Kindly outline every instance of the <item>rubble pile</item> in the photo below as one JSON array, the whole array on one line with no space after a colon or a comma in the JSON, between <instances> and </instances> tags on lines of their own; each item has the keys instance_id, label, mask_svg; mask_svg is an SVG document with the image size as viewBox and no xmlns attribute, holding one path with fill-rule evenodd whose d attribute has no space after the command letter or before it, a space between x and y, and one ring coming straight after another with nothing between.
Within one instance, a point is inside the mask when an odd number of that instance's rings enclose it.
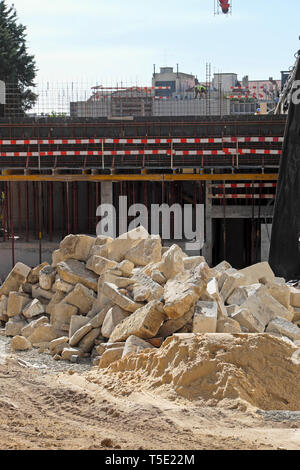
<instances>
[{"instance_id":1,"label":"rubble pile","mask_svg":"<svg viewBox=\"0 0 300 470\"><path fill-rule=\"evenodd\" d=\"M12 337L11 346L13 350L28 350L33 347L43 351L49 351L55 360L77 361L81 357L91 357L95 365L104 368L131 353L160 347L166 338L176 333L227 333L231 334L252 333L267 333L297 346L300 339L300 290L287 284L283 278L276 278L267 262L260 263L238 271L225 261L211 269L202 256L187 256L179 246L163 247L159 236L150 234L141 226L115 239L105 236L69 235L62 240L57 251L53 251L52 266L45 262L32 269L22 263L17 263L0 288L0 321L6 335Z\"/></svg>"}]
</instances>

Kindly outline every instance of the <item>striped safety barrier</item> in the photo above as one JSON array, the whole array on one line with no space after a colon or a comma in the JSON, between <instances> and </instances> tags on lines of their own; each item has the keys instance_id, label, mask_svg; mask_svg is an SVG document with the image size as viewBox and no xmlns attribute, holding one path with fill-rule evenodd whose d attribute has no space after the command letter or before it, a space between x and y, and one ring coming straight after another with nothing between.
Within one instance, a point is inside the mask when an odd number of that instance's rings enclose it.
<instances>
[{"instance_id":1,"label":"striped safety barrier","mask_svg":"<svg viewBox=\"0 0 300 470\"><path fill-rule=\"evenodd\" d=\"M233 183L229 184L220 184L212 185L212 187L214 187L218 189L231 188L229 189L249 188L249 189L254 188L275 188L277 187L277 183Z\"/></svg>"},{"instance_id":2,"label":"striped safety barrier","mask_svg":"<svg viewBox=\"0 0 300 470\"><path fill-rule=\"evenodd\" d=\"M129 139L98 138L87 139L83 138L73 139L43 139L39 140L35 139L0 139L0 145L76 145L99 144L168 144L199 144L222 143L261 143L283 143L283 137L224 137L222 138L151 138Z\"/></svg>"},{"instance_id":3,"label":"striped safety barrier","mask_svg":"<svg viewBox=\"0 0 300 470\"><path fill-rule=\"evenodd\" d=\"M101 151L90 150L80 151L75 150L65 151L51 151L29 152L0 152L0 157L13 157L58 156L100 156L104 155L111 156L134 155L162 155L185 156L194 155L198 156L213 155L245 155L249 154L272 155L281 155L281 150L253 149L242 149L204 150L189 150L179 151L168 149L163 149L147 150L127 150Z\"/></svg>"},{"instance_id":4,"label":"striped safety barrier","mask_svg":"<svg viewBox=\"0 0 300 470\"><path fill-rule=\"evenodd\" d=\"M209 198L214 199L275 199L275 194L224 194L226 195L221 194L217 194L215 195L209 195Z\"/></svg>"}]
</instances>

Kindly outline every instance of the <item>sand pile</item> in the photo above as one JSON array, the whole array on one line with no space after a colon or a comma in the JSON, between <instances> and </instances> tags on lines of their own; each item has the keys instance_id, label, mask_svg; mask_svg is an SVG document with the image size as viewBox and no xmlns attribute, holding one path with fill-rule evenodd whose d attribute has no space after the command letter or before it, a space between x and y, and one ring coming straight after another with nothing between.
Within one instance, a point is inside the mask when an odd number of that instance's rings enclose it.
<instances>
[{"instance_id":1,"label":"sand pile","mask_svg":"<svg viewBox=\"0 0 300 470\"><path fill-rule=\"evenodd\" d=\"M150 389L175 391L177 395L184 397L190 400L204 400L211 405L215 405L226 399L235 400L244 400L254 406L263 409L300 410L300 363L297 359L299 355L297 348L267 334L224 334L186 335L174 335L166 340L160 349L143 351L138 354L132 354L110 365L107 369L95 372L90 376L90 380L100 383L111 380L110 388L130 387L132 391Z\"/></svg>"}]
</instances>

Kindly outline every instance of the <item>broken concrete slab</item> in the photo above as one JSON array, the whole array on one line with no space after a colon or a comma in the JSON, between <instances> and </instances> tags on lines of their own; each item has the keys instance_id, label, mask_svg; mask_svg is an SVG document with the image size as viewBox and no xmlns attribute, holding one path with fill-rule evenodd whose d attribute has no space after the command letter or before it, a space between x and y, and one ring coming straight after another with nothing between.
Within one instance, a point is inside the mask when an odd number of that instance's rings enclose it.
<instances>
[{"instance_id":1,"label":"broken concrete slab","mask_svg":"<svg viewBox=\"0 0 300 470\"><path fill-rule=\"evenodd\" d=\"M116 326L109 339L110 342L126 341L129 336L134 335L144 339L155 337L165 318L162 302L157 301L152 301L139 309Z\"/></svg>"},{"instance_id":2,"label":"broken concrete slab","mask_svg":"<svg viewBox=\"0 0 300 470\"><path fill-rule=\"evenodd\" d=\"M198 301L195 306L195 309L193 321L193 333L215 333L217 328L218 306L217 302L213 301Z\"/></svg>"}]
</instances>

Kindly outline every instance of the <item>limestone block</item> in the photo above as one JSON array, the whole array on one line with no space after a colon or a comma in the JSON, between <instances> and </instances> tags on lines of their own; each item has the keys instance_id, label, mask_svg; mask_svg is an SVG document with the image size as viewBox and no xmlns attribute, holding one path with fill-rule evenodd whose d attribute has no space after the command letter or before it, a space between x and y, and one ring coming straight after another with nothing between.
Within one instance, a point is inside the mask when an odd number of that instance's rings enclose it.
<instances>
[{"instance_id":1,"label":"limestone block","mask_svg":"<svg viewBox=\"0 0 300 470\"><path fill-rule=\"evenodd\" d=\"M226 261L222 261L222 262L215 266L214 269L215 270L217 279L219 279L224 272L230 269L232 269L232 266Z\"/></svg>"},{"instance_id":2,"label":"limestone block","mask_svg":"<svg viewBox=\"0 0 300 470\"><path fill-rule=\"evenodd\" d=\"M266 332L271 332L278 333L289 338L294 341L295 340L300 340L300 328L296 325L292 323L284 318L276 317L278 318L273 318L268 325L266 329Z\"/></svg>"},{"instance_id":3,"label":"limestone block","mask_svg":"<svg viewBox=\"0 0 300 470\"><path fill-rule=\"evenodd\" d=\"M23 313L24 317L29 319L39 315L45 313L45 311L44 307L41 302L37 299L33 299L30 303L26 305L27 306L23 309Z\"/></svg>"},{"instance_id":4,"label":"limestone block","mask_svg":"<svg viewBox=\"0 0 300 470\"><path fill-rule=\"evenodd\" d=\"M269 294L265 286L261 286L261 289L257 290L255 295L253 295L246 300L241 306L241 308L245 308L249 310L254 317L261 323L265 326L275 317L281 317L285 318L289 321L291 321L293 317L293 314L275 299Z\"/></svg>"},{"instance_id":5,"label":"limestone block","mask_svg":"<svg viewBox=\"0 0 300 470\"><path fill-rule=\"evenodd\" d=\"M72 317L71 315L69 330L69 337L71 338L75 333L78 330L83 326L87 324L90 320L88 317L79 315L73 315Z\"/></svg>"},{"instance_id":6,"label":"limestone block","mask_svg":"<svg viewBox=\"0 0 300 470\"><path fill-rule=\"evenodd\" d=\"M300 308L300 289L298 289L294 287L289 287L290 293L290 305L294 307Z\"/></svg>"},{"instance_id":7,"label":"limestone block","mask_svg":"<svg viewBox=\"0 0 300 470\"><path fill-rule=\"evenodd\" d=\"M35 328L33 332L28 338L29 341L33 344L37 344L45 342L50 342L55 339L61 336L61 332L53 327L52 325L48 324L41 324Z\"/></svg>"},{"instance_id":8,"label":"limestone block","mask_svg":"<svg viewBox=\"0 0 300 470\"><path fill-rule=\"evenodd\" d=\"M8 317L11 317L22 314L23 309L30 301L31 300L29 296L23 293L10 291L12 292L9 293L7 304L7 308L6 313Z\"/></svg>"},{"instance_id":9,"label":"limestone block","mask_svg":"<svg viewBox=\"0 0 300 470\"><path fill-rule=\"evenodd\" d=\"M275 278L274 282L270 282L266 284L266 287L269 294L280 303L285 307L288 309L290 306L290 300L291 294L290 289L286 284L279 281L278 283Z\"/></svg>"},{"instance_id":10,"label":"limestone block","mask_svg":"<svg viewBox=\"0 0 300 470\"><path fill-rule=\"evenodd\" d=\"M108 236L102 235L98 235L96 238L95 242L95 246L99 246L104 245L113 241L113 238Z\"/></svg>"},{"instance_id":11,"label":"limestone block","mask_svg":"<svg viewBox=\"0 0 300 470\"><path fill-rule=\"evenodd\" d=\"M159 270L167 279L172 279L178 274L184 271L184 261L183 261L186 256L179 246L174 244L166 251L162 257L161 261L155 265L155 269Z\"/></svg>"},{"instance_id":12,"label":"limestone block","mask_svg":"<svg viewBox=\"0 0 300 470\"><path fill-rule=\"evenodd\" d=\"M240 307L237 305L229 305L225 307L227 312L228 317L231 317L235 313L240 310Z\"/></svg>"},{"instance_id":13,"label":"limestone block","mask_svg":"<svg viewBox=\"0 0 300 470\"><path fill-rule=\"evenodd\" d=\"M74 285L66 282L57 277L53 285L53 289L54 291L58 291L67 294L65 293L69 293L74 287Z\"/></svg>"},{"instance_id":14,"label":"limestone block","mask_svg":"<svg viewBox=\"0 0 300 470\"><path fill-rule=\"evenodd\" d=\"M157 269L153 269L151 272L151 276L152 280L161 285L165 285L165 284L167 281L166 277L158 270Z\"/></svg>"},{"instance_id":15,"label":"limestone block","mask_svg":"<svg viewBox=\"0 0 300 470\"><path fill-rule=\"evenodd\" d=\"M48 315L50 315L53 313L53 309L55 305L61 302L65 296L65 295L63 292L57 291L53 296L51 300L47 306L46 306L45 310Z\"/></svg>"},{"instance_id":16,"label":"limestone block","mask_svg":"<svg viewBox=\"0 0 300 470\"><path fill-rule=\"evenodd\" d=\"M261 262L245 268L239 271L239 273L244 275L246 280L245 284L249 285L250 284L262 283L269 282L273 282L275 278L275 276L268 262Z\"/></svg>"},{"instance_id":17,"label":"limestone block","mask_svg":"<svg viewBox=\"0 0 300 470\"><path fill-rule=\"evenodd\" d=\"M126 259L124 260L118 264L118 268L122 273L122 275L126 277L131 276L134 268L134 263Z\"/></svg>"},{"instance_id":18,"label":"limestone block","mask_svg":"<svg viewBox=\"0 0 300 470\"><path fill-rule=\"evenodd\" d=\"M50 266L45 266L40 270L39 275L39 284L42 289L49 290L51 289L53 284L55 280L56 270L54 267Z\"/></svg>"},{"instance_id":19,"label":"limestone block","mask_svg":"<svg viewBox=\"0 0 300 470\"><path fill-rule=\"evenodd\" d=\"M5 335L8 336L13 336L20 335L22 330L27 324L27 323L23 316L19 315L20 316L15 316L13 317L6 323L5 328Z\"/></svg>"},{"instance_id":20,"label":"limestone block","mask_svg":"<svg viewBox=\"0 0 300 470\"><path fill-rule=\"evenodd\" d=\"M9 292L14 291L18 291L20 286L24 283L25 283L29 274L31 270L31 268L24 264L20 262L18 262L11 271L4 282L1 286L0 289L0 295L9 295Z\"/></svg>"},{"instance_id":21,"label":"limestone block","mask_svg":"<svg viewBox=\"0 0 300 470\"><path fill-rule=\"evenodd\" d=\"M249 297L256 294L256 292L260 289L261 285L260 283L250 285L246 286L237 287L228 298L227 301L228 304L231 305L233 304L239 306L243 304L247 299Z\"/></svg>"},{"instance_id":22,"label":"limestone block","mask_svg":"<svg viewBox=\"0 0 300 470\"><path fill-rule=\"evenodd\" d=\"M192 309L186 313L182 316L176 319L167 320L161 327L158 332L158 336L161 337L165 337L169 336L183 328L187 323L191 321L194 315L194 309Z\"/></svg>"},{"instance_id":23,"label":"limestone block","mask_svg":"<svg viewBox=\"0 0 300 470\"><path fill-rule=\"evenodd\" d=\"M21 331L21 335L27 338L31 336L31 335L37 327L43 324L48 324L49 322L48 318L47 316L43 316L35 320L30 321L30 323L23 327Z\"/></svg>"},{"instance_id":24,"label":"limestone block","mask_svg":"<svg viewBox=\"0 0 300 470\"><path fill-rule=\"evenodd\" d=\"M54 305L50 320L51 323L54 327L63 331L69 331L70 324L71 318L73 315L77 315L78 311L77 307L68 304L63 302L62 302L55 305Z\"/></svg>"},{"instance_id":25,"label":"limestone block","mask_svg":"<svg viewBox=\"0 0 300 470\"><path fill-rule=\"evenodd\" d=\"M155 337L165 318L162 304L158 301L152 301L139 309L116 326L110 337L109 341L114 342L125 341L129 336L134 335L144 339Z\"/></svg>"},{"instance_id":26,"label":"limestone block","mask_svg":"<svg viewBox=\"0 0 300 470\"><path fill-rule=\"evenodd\" d=\"M191 257L187 257L183 259L184 266L184 270L190 270L194 268L200 264L200 263L205 262L205 258L202 256L193 256Z\"/></svg>"},{"instance_id":27,"label":"limestone block","mask_svg":"<svg viewBox=\"0 0 300 470\"><path fill-rule=\"evenodd\" d=\"M285 342L294 347L296 345L293 340L292 340L286 336L281 335L280 333L272 332L271 331L267 333L269 334L269 335L277 338Z\"/></svg>"},{"instance_id":28,"label":"limestone block","mask_svg":"<svg viewBox=\"0 0 300 470\"><path fill-rule=\"evenodd\" d=\"M156 282L149 276L142 272L137 272L133 274L132 278L135 282L134 286L140 285L141 286L145 288L150 290L150 293L146 300L149 301L155 300L159 300L163 297L164 293L164 289L160 284Z\"/></svg>"},{"instance_id":29,"label":"limestone block","mask_svg":"<svg viewBox=\"0 0 300 470\"><path fill-rule=\"evenodd\" d=\"M107 259L101 256L92 255L88 260L86 265L87 269L91 270L95 273L99 275L112 268L115 268L119 265L115 261Z\"/></svg>"},{"instance_id":30,"label":"limestone block","mask_svg":"<svg viewBox=\"0 0 300 470\"><path fill-rule=\"evenodd\" d=\"M105 317L102 325L101 332L102 336L106 338L110 338L111 335L116 326L127 317L129 312L127 312L119 307L120 306L116 305L115 306L108 310L108 311Z\"/></svg>"},{"instance_id":31,"label":"limestone block","mask_svg":"<svg viewBox=\"0 0 300 470\"><path fill-rule=\"evenodd\" d=\"M295 322L300 321L300 308L296 307L293 307L293 320L291 321ZM1 318L1 314L0 312L0 316Z\"/></svg>"},{"instance_id":32,"label":"limestone block","mask_svg":"<svg viewBox=\"0 0 300 470\"><path fill-rule=\"evenodd\" d=\"M116 361L122 358L124 347L118 347L120 348L107 349L102 355L99 364L99 369L106 368L111 364Z\"/></svg>"},{"instance_id":33,"label":"limestone block","mask_svg":"<svg viewBox=\"0 0 300 470\"><path fill-rule=\"evenodd\" d=\"M227 274L220 292L221 297L225 303L227 300L231 295L236 288L242 285L246 285L246 278L243 274L239 273L235 273L231 274ZM224 274L226 275L226 271Z\"/></svg>"},{"instance_id":34,"label":"limestone block","mask_svg":"<svg viewBox=\"0 0 300 470\"><path fill-rule=\"evenodd\" d=\"M67 348L64 348L61 354L62 359L64 360L71 361L72 357L72 356L81 357L82 355L82 351L81 351L77 348L65 347Z\"/></svg>"},{"instance_id":35,"label":"limestone block","mask_svg":"<svg viewBox=\"0 0 300 470\"><path fill-rule=\"evenodd\" d=\"M236 333L240 333L242 332L240 324L235 320L231 318L225 318L227 319L222 319L218 320L217 325L217 333L229 333L233 334Z\"/></svg>"},{"instance_id":36,"label":"limestone block","mask_svg":"<svg viewBox=\"0 0 300 470\"><path fill-rule=\"evenodd\" d=\"M142 302L148 300L151 294L151 292L150 288L144 286L138 285L140 284L135 284L132 289L133 300L136 302Z\"/></svg>"},{"instance_id":37,"label":"limestone block","mask_svg":"<svg viewBox=\"0 0 300 470\"><path fill-rule=\"evenodd\" d=\"M125 256L127 260L131 261L134 265L139 266L146 266L151 262L156 263L160 262L162 256L161 251L162 247L161 243L161 239L159 235L150 235L150 237L142 240L136 245L127 251Z\"/></svg>"},{"instance_id":38,"label":"limestone block","mask_svg":"<svg viewBox=\"0 0 300 470\"><path fill-rule=\"evenodd\" d=\"M47 301L51 301L54 295L54 292L51 290L42 289L39 284L34 284L33 286L32 284L31 294L32 298L35 298L41 301L41 302L47 300Z\"/></svg>"},{"instance_id":39,"label":"limestone block","mask_svg":"<svg viewBox=\"0 0 300 470\"><path fill-rule=\"evenodd\" d=\"M141 226L121 235L110 243L105 245L106 249L107 255L106 257L112 260L119 262L123 261L126 257L126 253L132 248L138 244L141 240L149 238L149 234L144 227Z\"/></svg>"},{"instance_id":40,"label":"limestone block","mask_svg":"<svg viewBox=\"0 0 300 470\"><path fill-rule=\"evenodd\" d=\"M206 284L205 277L202 279L203 274L201 269L201 265L194 270L186 271L178 275L173 279L167 281L164 290L164 299L165 303L164 310L168 318L172 319L176 319L182 316L191 309L195 302L199 299L205 288Z\"/></svg>"},{"instance_id":41,"label":"limestone block","mask_svg":"<svg viewBox=\"0 0 300 470\"><path fill-rule=\"evenodd\" d=\"M97 328L93 329L83 337L79 343L78 348L84 353L89 353L92 349L94 345L96 338L100 335L101 331L101 329L100 328Z\"/></svg>"},{"instance_id":42,"label":"limestone block","mask_svg":"<svg viewBox=\"0 0 300 470\"><path fill-rule=\"evenodd\" d=\"M7 308L8 298L6 295L2 295L0 298L0 321L8 322Z\"/></svg>"},{"instance_id":43,"label":"limestone block","mask_svg":"<svg viewBox=\"0 0 300 470\"><path fill-rule=\"evenodd\" d=\"M238 273L238 271L234 268L228 268L227 270L217 273L217 275L216 277L218 281L218 287L220 293L223 286L225 281L228 277L230 275Z\"/></svg>"},{"instance_id":44,"label":"limestone block","mask_svg":"<svg viewBox=\"0 0 300 470\"><path fill-rule=\"evenodd\" d=\"M125 343L124 349L123 350L122 357L124 357L131 353L135 353L135 354L147 349L153 349L153 346L139 337L133 335L129 337L128 337Z\"/></svg>"},{"instance_id":45,"label":"limestone block","mask_svg":"<svg viewBox=\"0 0 300 470\"><path fill-rule=\"evenodd\" d=\"M263 333L265 329L265 323L260 322L259 318L257 318L253 315L252 314L250 310L246 308L240 308L239 310L231 315L231 318L239 323L241 327L246 329L251 333Z\"/></svg>"},{"instance_id":46,"label":"limestone block","mask_svg":"<svg viewBox=\"0 0 300 470\"><path fill-rule=\"evenodd\" d=\"M14 336L11 341L11 347L13 351L23 351L32 349L32 345L31 344L25 337L17 335L18 336Z\"/></svg>"},{"instance_id":47,"label":"limestone block","mask_svg":"<svg viewBox=\"0 0 300 470\"><path fill-rule=\"evenodd\" d=\"M68 343L69 339L67 336L65 336L52 340L49 344L49 345L50 354L53 356L57 354L61 354L62 350L69 347Z\"/></svg>"},{"instance_id":48,"label":"limestone block","mask_svg":"<svg viewBox=\"0 0 300 470\"><path fill-rule=\"evenodd\" d=\"M103 287L103 294L113 302L123 309L129 312L133 312L140 308L142 304L135 302L127 296L121 293L115 285L111 283L104 282Z\"/></svg>"},{"instance_id":49,"label":"limestone block","mask_svg":"<svg viewBox=\"0 0 300 470\"><path fill-rule=\"evenodd\" d=\"M58 263L57 268L58 273L61 279L71 284L75 285L79 283L83 284L84 286L97 292L98 276L90 270L86 269L85 264L77 260L73 259L69 259L66 261Z\"/></svg>"},{"instance_id":50,"label":"limestone block","mask_svg":"<svg viewBox=\"0 0 300 470\"><path fill-rule=\"evenodd\" d=\"M199 301L196 303L193 324L193 333L215 333L217 328L218 308L217 302L213 301L212 302L208 301Z\"/></svg>"},{"instance_id":51,"label":"limestone block","mask_svg":"<svg viewBox=\"0 0 300 470\"><path fill-rule=\"evenodd\" d=\"M98 328L102 326L105 316L112 306L110 303L106 305L102 310L92 317L91 316L90 322L93 328Z\"/></svg>"},{"instance_id":52,"label":"limestone block","mask_svg":"<svg viewBox=\"0 0 300 470\"><path fill-rule=\"evenodd\" d=\"M109 349L124 348L125 343L123 342L118 342L112 343L109 342L105 343L100 343L99 345L95 346L95 350L98 355L101 356L105 351Z\"/></svg>"},{"instance_id":53,"label":"limestone block","mask_svg":"<svg viewBox=\"0 0 300 470\"><path fill-rule=\"evenodd\" d=\"M37 284L39 281L39 274L42 269L46 266L50 266L48 262L43 262L43 263L32 269L31 270L27 278L27 282L31 284Z\"/></svg>"},{"instance_id":54,"label":"limestone block","mask_svg":"<svg viewBox=\"0 0 300 470\"><path fill-rule=\"evenodd\" d=\"M86 336L92 329L92 327L90 323L87 323L77 330L70 338L69 343L71 347L77 346L84 336Z\"/></svg>"},{"instance_id":55,"label":"limestone block","mask_svg":"<svg viewBox=\"0 0 300 470\"><path fill-rule=\"evenodd\" d=\"M90 289L79 283L78 283L70 293L66 295L63 301L78 308L79 312L82 314L87 314L91 309L96 297L94 291Z\"/></svg>"},{"instance_id":56,"label":"limestone block","mask_svg":"<svg viewBox=\"0 0 300 470\"><path fill-rule=\"evenodd\" d=\"M61 242L59 246L59 250L64 260L72 259L80 261L85 261L88 259L91 249L95 243L96 239L93 237L86 235L72 235L72 234L65 237Z\"/></svg>"}]
</instances>

